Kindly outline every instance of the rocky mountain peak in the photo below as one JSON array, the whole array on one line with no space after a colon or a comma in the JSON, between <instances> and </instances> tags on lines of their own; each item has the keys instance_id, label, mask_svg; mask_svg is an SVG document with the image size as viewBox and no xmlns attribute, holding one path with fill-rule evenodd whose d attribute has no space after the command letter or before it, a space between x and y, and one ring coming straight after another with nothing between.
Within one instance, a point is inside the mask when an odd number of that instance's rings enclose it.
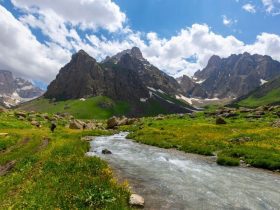
<instances>
[{"instance_id":1,"label":"rocky mountain peak","mask_svg":"<svg viewBox=\"0 0 280 210\"><path fill-rule=\"evenodd\" d=\"M129 54L133 57L138 58L136 59L142 60L143 58L143 56L141 50L137 47L133 47L130 51L130 53Z\"/></svg>"},{"instance_id":2,"label":"rocky mountain peak","mask_svg":"<svg viewBox=\"0 0 280 210\"><path fill-rule=\"evenodd\" d=\"M106 63L108 62L115 63L115 64L119 62L122 56L126 55L124 54L128 54L132 57L135 58L144 62L147 62L145 58L143 56L141 51L138 47L134 47L131 49L129 49L122 51L111 57L109 57L107 56L105 60L101 63Z\"/></svg>"},{"instance_id":3,"label":"rocky mountain peak","mask_svg":"<svg viewBox=\"0 0 280 210\"><path fill-rule=\"evenodd\" d=\"M215 55L214 55L209 59L208 64L209 66L213 66L218 65L221 61L222 60L219 56Z\"/></svg>"},{"instance_id":4,"label":"rocky mountain peak","mask_svg":"<svg viewBox=\"0 0 280 210\"><path fill-rule=\"evenodd\" d=\"M75 62L85 61L92 60L95 62L96 62L96 60L88 54L88 53L81 49L82 50L80 50L76 53L72 55L72 61Z\"/></svg>"},{"instance_id":5,"label":"rocky mountain peak","mask_svg":"<svg viewBox=\"0 0 280 210\"><path fill-rule=\"evenodd\" d=\"M196 72L194 76L195 80L199 85L199 88L203 90L203 96L199 90L199 94L194 94L196 89L198 88L198 85L194 88L190 90L192 86L188 85L185 85L184 92L189 92L192 96L204 98L205 92L208 98L234 98L242 96L247 94L258 87L271 80L279 76L280 76L280 63L268 56L256 55L258 54L252 55L247 52L238 55L234 54L226 58L221 58L217 56L212 56L209 61L207 66L202 70ZM190 81L185 81L185 84L191 84Z\"/></svg>"},{"instance_id":6,"label":"rocky mountain peak","mask_svg":"<svg viewBox=\"0 0 280 210\"><path fill-rule=\"evenodd\" d=\"M24 79L20 78L14 78L12 72L5 70L0 70L0 102L6 106L7 107L11 107L17 105L22 102L24 102L42 95L44 91L35 86L30 82Z\"/></svg>"}]
</instances>

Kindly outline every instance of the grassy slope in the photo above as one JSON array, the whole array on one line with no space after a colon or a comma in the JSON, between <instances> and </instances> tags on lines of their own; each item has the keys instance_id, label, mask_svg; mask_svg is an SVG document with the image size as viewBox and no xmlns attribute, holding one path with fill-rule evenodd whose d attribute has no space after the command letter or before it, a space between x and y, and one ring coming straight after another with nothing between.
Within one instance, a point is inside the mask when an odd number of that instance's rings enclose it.
<instances>
[{"instance_id":1,"label":"grassy slope","mask_svg":"<svg viewBox=\"0 0 280 210\"><path fill-rule=\"evenodd\" d=\"M271 170L280 169L280 137L279 128L274 128L270 126L275 117L269 115L261 120L249 121L243 117L239 117L236 119L229 119L227 125L215 125L215 118L204 117L203 113L199 113L197 117L193 119L187 116L185 118L181 119L175 116L171 116L163 120L157 120L149 118L142 119L143 125L122 129L130 129L134 131L129 136L129 137L139 142L165 148L175 148L185 152L194 153L205 155L209 155L218 154L218 163L225 165L239 165L240 159L256 167L271 169ZM231 141L232 138L250 137L251 141L244 143L235 143Z\"/></svg>"},{"instance_id":2,"label":"grassy slope","mask_svg":"<svg viewBox=\"0 0 280 210\"><path fill-rule=\"evenodd\" d=\"M82 119L105 119L110 117L114 115L123 115L127 113L130 109L129 105L125 102L115 102L108 98L101 96L90 98L85 100L87 101L74 100L60 101L55 103L51 102L47 99L41 98L26 103L21 105L19 109L31 111L31 110L39 112L55 113L60 112L67 112L77 118Z\"/></svg>"},{"instance_id":3,"label":"grassy slope","mask_svg":"<svg viewBox=\"0 0 280 210\"><path fill-rule=\"evenodd\" d=\"M277 103L277 102L280 103L280 88L272 90L265 95L260 97L256 97L255 95L251 95L247 98L238 102L238 105L248 107L256 107L270 104Z\"/></svg>"},{"instance_id":4,"label":"grassy slope","mask_svg":"<svg viewBox=\"0 0 280 210\"><path fill-rule=\"evenodd\" d=\"M44 124L41 129L33 128L26 122L20 121L11 116L2 113L0 116L0 133L9 133L8 137L0 137L0 165L5 165L8 161L16 160L16 164L14 168L5 175L0 177L0 209L6 209L10 208L21 209L129 209L127 205L128 193L126 186L121 186L117 184L113 177L111 172L106 163L98 158L85 156L85 152L90 148L87 142L80 140L80 136L93 135L110 134L106 131L93 131L89 132L75 131L64 128L62 121L54 134L49 133L48 124ZM49 143L42 147L45 136L49 139Z\"/></svg>"}]
</instances>

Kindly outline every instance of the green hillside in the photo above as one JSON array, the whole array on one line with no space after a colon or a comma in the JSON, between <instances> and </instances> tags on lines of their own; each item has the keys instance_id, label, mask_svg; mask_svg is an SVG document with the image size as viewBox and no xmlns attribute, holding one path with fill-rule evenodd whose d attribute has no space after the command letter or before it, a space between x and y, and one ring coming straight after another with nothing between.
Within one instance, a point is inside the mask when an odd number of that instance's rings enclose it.
<instances>
[{"instance_id":1,"label":"green hillside","mask_svg":"<svg viewBox=\"0 0 280 210\"><path fill-rule=\"evenodd\" d=\"M237 100L235 103L236 104L240 106L251 107L256 107L265 105L280 104L280 78L279 78L265 84L249 94L248 95Z\"/></svg>"},{"instance_id":2,"label":"green hillside","mask_svg":"<svg viewBox=\"0 0 280 210\"><path fill-rule=\"evenodd\" d=\"M135 117L150 116L155 116L159 114L163 114L182 113L188 112L194 108L184 102L176 99L166 94L155 91L154 93L153 93L155 97L151 98L145 102L137 102L131 103L123 101L115 101L107 97L103 96L99 96L81 100L79 99L75 99L63 101L54 101L44 98L39 98L22 104L16 109L27 111L32 111L52 114L59 113L68 113L79 119L107 119L113 116L119 116L123 115Z\"/></svg>"},{"instance_id":3,"label":"green hillside","mask_svg":"<svg viewBox=\"0 0 280 210\"><path fill-rule=\"evenodd\" d=\"M22 110L31 111L51 113L51 114L59 112L61 113L66 112L72 115L77 118L82 119L105 119L110 117L114 115L124 115L130 111L130 107L128 103L124 102L115 102L107 97L101 96L85 99L84 101L76 99L77 100L72 100L53 102L47 99L41 98L22 104L18 109Z\"/></svg>"}]
</instances>

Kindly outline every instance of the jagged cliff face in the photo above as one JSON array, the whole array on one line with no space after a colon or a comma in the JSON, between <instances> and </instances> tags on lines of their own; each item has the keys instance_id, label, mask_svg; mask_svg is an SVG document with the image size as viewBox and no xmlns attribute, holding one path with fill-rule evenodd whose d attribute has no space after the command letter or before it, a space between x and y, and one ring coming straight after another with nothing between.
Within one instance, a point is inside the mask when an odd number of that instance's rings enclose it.
<instances>
[{"instance_id":1,"label":"jagged cliff face","mask_svg":"<svg viewBox=\"0 0 280 210\"><path fill-rule=\"evenodd\" d=\"M270 56L252 55L246 53L238 55L232 55L229 57L223 59L217 56L212 56L207 65L206 68L201 71L196 72L192 79L182 81L181 86L188 95L192 97L211 98L236 98L249 93L266 82L275 78L280 75L280 63L274 60Z\"/></svg>"},{"instance_id":2,"label":"jagged cliff face","mask_svg":"<svg viewBox=\"0 0 280 210\"><path fill-rule=\"evenodd\" d=\"M103 62L99 63L82 50L72 56L71 61L61 69L55 80L49 85L44 97L51 99L61 100L85 98L93 96L106 96L115 100L128 101L137 112L141 113L146 104L156 104L162 106L169 113L184 112L188 112L191 110L184 107L191 108L184 103L175 99L176 95L181 94L180 86L175 79L169 76L152 65L147 60L143 58L141 51L137 48L132 48L131 50L127 50L112 57L107 57ZM176 101L170 101L170 98Z\"/></svg>"},{"instance_id":3,"label":"jagged cliff face","mask_svg":"<svg viewBox=\"0 0 280 210\"><path fill-rule=\"evenodd\" d=\"M141 83L139 77L134 69L130 70L129 66L126 68L121 68L121 65L100 65L95 59L91 57L85 52L82 50L72 56L72 60L66 66L62 68L54 81L50 84L44 97L51 98L56 98L57 100L70 99L74 99L86 97L103 95L111 97L112 99L125 100L134 100L146 97L148 97L148 92ZM126 54L121 57L120 63L133 64L133 59L130 55Z\"/></svg>"},{"instance_id":4,"label":"jagged cliff face","mask_svg":"<svg viewBox=\"0 0 280 210\"><path fill-rule=\"evenodd\" d=\"M0 70L0 100L1 104L7 107L11 107L19 104L19 103L27 101L40 96L44 93L44 91L34 86L32 83L21 78L18 78L14 79L12 72L4 70Z\"/></svg>"},{"instance_id":5,"label":"jagged cliff face","mask_svg":"<svg viewBox=\"0 0 280 210\"><path fill-rule=\"evenodd\" d=\"M141 51L137 48L132 48L131 50L127 50L116 55L110 58L108 57L101 63L97 63L95 59L82 50L72 56L72 60L66 66L62 68L54 81L50 84L46 93L45 97L49 98L64 99L80 98L85 97L101 95L105 95L114 99L131 101L149 97L149 87L160 90L174 96L180 92L180 87L176 80L158 69L143 58Z\"/></svg>"},{"instance_id":6,"label":"jagged cliff face","mask_svg":"<svg viewBox=\"0 0 280 210\"><path fill-rule=\"evenodd\" d=\"M104 62L102 63L107 64L114 63L118 65L123 68L129 69L133 69L138 75L144 86L149 87L153 87L153 88L161 90L169 94L174 95L182 93L181 87L180 86L176 80L172 77L163 72L153 65L148 62L143 56L139 48L135 47L130 50L126 50L114 56L106 58ZM128 55L132 58L133 58L132 62L126 62L125 60L121 59L124 55Z\"/></svg>"}]
</instances>

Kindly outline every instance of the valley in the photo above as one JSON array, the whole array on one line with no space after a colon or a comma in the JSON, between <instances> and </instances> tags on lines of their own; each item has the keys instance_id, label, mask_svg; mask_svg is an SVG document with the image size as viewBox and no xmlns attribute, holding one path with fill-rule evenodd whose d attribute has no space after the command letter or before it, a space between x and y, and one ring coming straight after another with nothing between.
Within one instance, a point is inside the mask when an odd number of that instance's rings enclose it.
<instances>
[{"instance_id":1,"label":"valley","mask_svg":"<svg viewBox=\"0 0 280 210\"><path fill-rule=\"evenodd\" d=\"M0 210L138 210L280 210L280 5L280 0L74 0L39 0L0 0Z\"/></svg>"},{"instance_id":2,"label":"valley","mask_svg":"<svg viewBox=\"0 0 280 210\"><path fill-rule=\"evenodd\" d=\"M3 187L0 191L0 209L12 208L43 209L134 209L137 205L149 209L206 209L225 209L232 208L265 209L278 208L277 197L280 192L274 184L279 182L280 158L280 125L279 86L278 71L267 66L278 66L279 63L266 56L245 54L233 55L226 60L213 55L204 71L200 71L192 78L185 76L176 80L149 63L143 56L139 48L134 47L98 62L83 50L73 54L70 62L63 67L42 96L9 106L0 107L0 181ZM254 71L258 71L255 82L248 84L245 78L251 78ZM135 194L141 198L136 206L133 200ZM237 88L235 80L244 79ZM222 73L224 67L231 69L226 74ZM263 83L261 78L271 80ZM231 193L227 194L227 188L231 188ZM221 85L222 81L231 81ZM229 66L236 66L232 70ZM251 67L246 70L246 65ZM11 78L12 88L14 84Z\"/></svg>"},{"instance_id":3,"label":"valley","mask_svg":"<svg viewBox=\"0 0 280 210\"><path fill-rule=\"evenodd\" d=\"M279 106L272 107L259 107L258 109L210 108L195 113L163 115L135 119L119 118L104 120L79 120L68 114L46 114L32 111L28 112L2 110L0 114L0 178L2 186L0 193L0 208L75 208L90 209L94 208L109 209L129 209L134 206L128 205L128 200L131 193L137 193L144 197L146 209L156 208L163 209L184 209L188 206L192 209L208 207L208 209L246 207L250 209L267 209L279 207L277 201L280 164ZM50 130L50 126L55 120L57 127L53 134ZM237 196L241 193L243 199L236 202ZM227 187L231 187L231 193L226 196ZM254 200L255 196L259 197L258 201ZM123 130L130 132L122 134ZM254 186L249 188L248 183Z\"/></svg>"}]
</instances>

